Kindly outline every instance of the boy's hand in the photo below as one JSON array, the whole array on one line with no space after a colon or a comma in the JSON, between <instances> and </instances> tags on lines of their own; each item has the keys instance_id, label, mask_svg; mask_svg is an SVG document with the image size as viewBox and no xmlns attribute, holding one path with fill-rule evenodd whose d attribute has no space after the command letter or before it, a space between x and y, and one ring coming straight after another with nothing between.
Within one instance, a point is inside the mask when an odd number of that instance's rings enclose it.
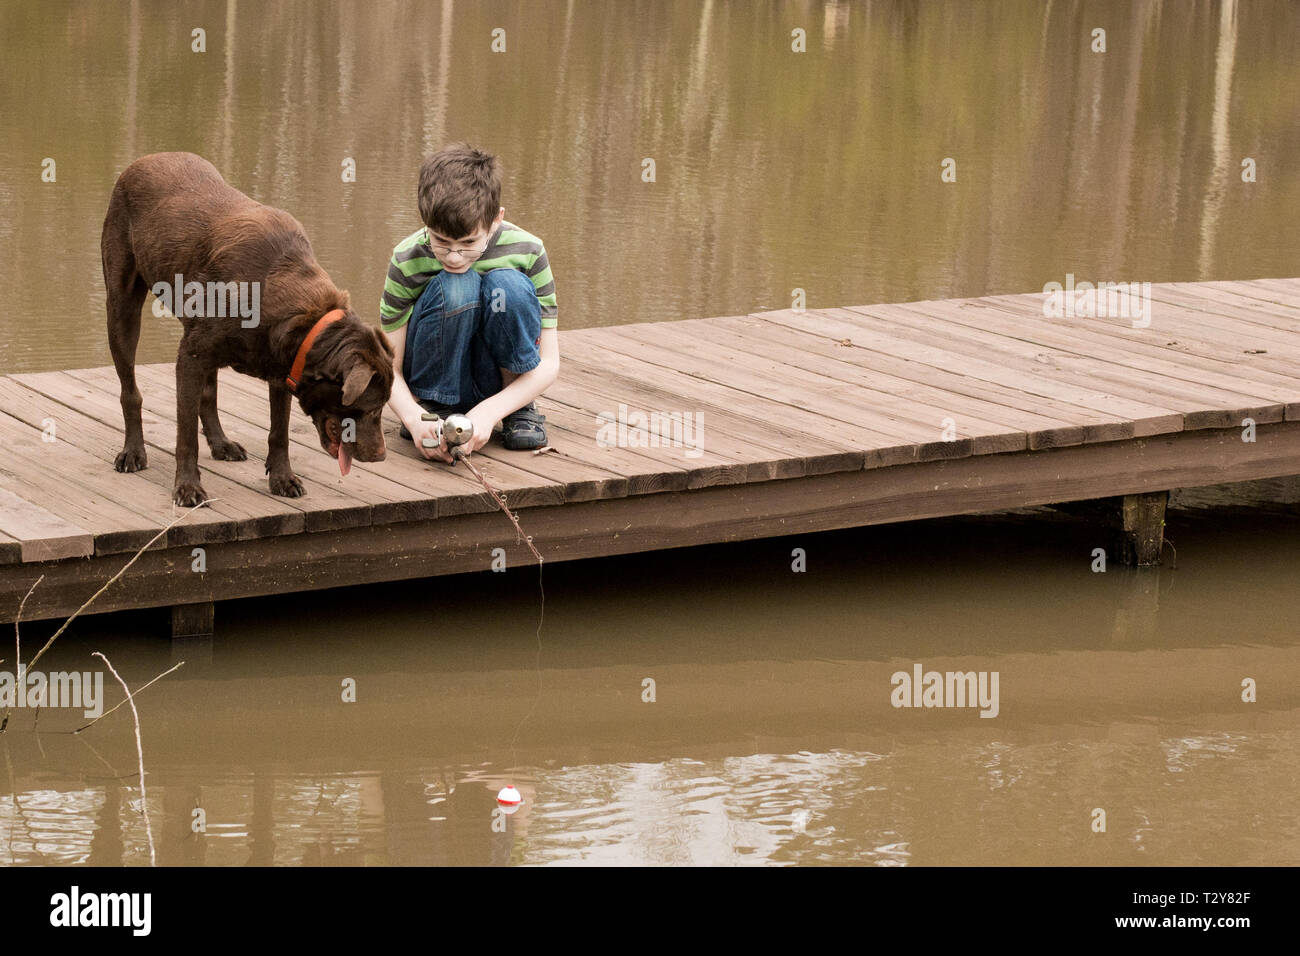
<instances>
[{"instance_id":1,"label":"boy's hand","mask_svg":"<svg viewBox=\"0 0 1300 956\"><path fill-rule=\"evenodd\" d=\"M479 405L466 413L473 425L473 432L471 440L461 446L466 454L472 453L487 444L491 437L493 427L498 419L489 418L490 413L485 413Z\"/></svg>"},{"instance_id":2,"label":"boy's hand","mask_svg":"<svg viewBox=\"0 0 1300 956\"><path fill-rule=\"evenodd\" d=\"M420 418L403 422L411 434L413 442L418 451L428 460L438 460L449 463L453 460L445 445L436 445L432 447L425 447L422 441L426 438L436 442L439 436L435 421L426 421Z\"/></svg>"}]
</instances>

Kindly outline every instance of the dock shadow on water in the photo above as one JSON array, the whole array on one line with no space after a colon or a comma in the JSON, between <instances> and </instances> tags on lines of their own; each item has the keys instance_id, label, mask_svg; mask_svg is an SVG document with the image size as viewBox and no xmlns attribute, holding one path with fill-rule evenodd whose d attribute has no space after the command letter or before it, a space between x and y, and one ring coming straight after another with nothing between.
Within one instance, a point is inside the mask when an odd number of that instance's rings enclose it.
<instances>
[{"instance_id":1,"label":"dock shadow on water","mask_svg":"<svg viewBox=\"0 0 1300 956\"><path fill-rule=\"evenodd\" d=\"M536 668L537 581L534 567L222 604L216 641L171 645L158 639L164 616L143 611L79 621L44 661L48 670L86 669L89 652L105 646L133 688L183 656L187 666L139 696L150 806L159 864L286 865L635 863L1114 864L1273 864L1294 862L1300 849L1300 804L1278 783L1300 773L1300 649L1296 595L1273 586L1300 573L1295 506L1201 512L1194 492L1168 522L1179 557L1154 570L1093 569L1096 532L1086 523L1049 512L932 521L548 566L540 675ZM17 712L2 742L9 778L0 782L0 863L142 864L149 856L138 800L134 730L121 711L80 736L81 712L55 711ZM996 674L995 697L955 706L897 705L899 678L919 672L969 674L982 694ZM524 805L510 816L496 808L496 791L508 782L522 790ZM23 644L34 646L54 625L26 624ZM956 704L946 684L933 703ZM1249 679L1258 700L1242 702Z\"/></svg>"}]
</instances>

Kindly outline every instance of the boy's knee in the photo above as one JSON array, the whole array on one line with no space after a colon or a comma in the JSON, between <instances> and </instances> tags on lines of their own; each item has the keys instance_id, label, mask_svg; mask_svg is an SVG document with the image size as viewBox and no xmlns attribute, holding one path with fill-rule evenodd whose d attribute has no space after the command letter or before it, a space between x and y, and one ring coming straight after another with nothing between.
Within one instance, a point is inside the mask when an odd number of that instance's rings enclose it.
<instances>
[{"instance_id":1,"label":"boy's knee","mask_svg":"<svg viewBox=\"0 0 1300 956\"><path fill-rule=\"evenodd\" d=\"M433 275L416 301L416 310L423 312L439 312L447 314L454 314L474 305L479 297L481 289L478 275L471 270L463 274L450 273L444 270Z\"/></svg>"},{"instance_id":2,"label":"boy's knee","mask_svg":"<svg viewBox=\"0 0 1300 956\"><path fill-rule=\"evenodd\" d=\"M513 269L503 268L483 273L484 297L484 339L497 366L518 374L531 370L539 363L540 325L540 306L531 281L523 273Z\"/></svg>"},{"instance_id":3,"label":"boy's knee","mask_svg":"<svg viewBox=\"0 0 1300 956\"><path fill-rule=\"evenodd\" d=\"M512 268L499 268L483 273L481 290L488 314L503 312L511 305L532 305L537 302L536 293L531 280L524 273Z\"/></svg>"}]
</instances>

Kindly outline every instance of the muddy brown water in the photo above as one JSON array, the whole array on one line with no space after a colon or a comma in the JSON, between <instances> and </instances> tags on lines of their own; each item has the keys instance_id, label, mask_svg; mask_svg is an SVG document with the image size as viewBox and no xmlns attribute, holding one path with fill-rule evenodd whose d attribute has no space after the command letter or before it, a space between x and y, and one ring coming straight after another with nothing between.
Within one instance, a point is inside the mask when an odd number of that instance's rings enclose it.
<instances>
[{"instance_id":1,"label":"muddy brown water","mask_svg":"<svg viewBox=\"0 0 1300 956\"><path fill-rule=\"evenodd\" d=\"M534 569L236 602L219 607L217 640L172 647L156 638L166 616L154 611L81 619L41 663L43 671L92 670L101 649L134 687L183 658L186 665L139 698L150 819L159 863L331 865L455 863L1292 864L1300 861L1299 489L1284 481L1179 492L1162 568L1090 570L1095 530L1047 509L548 566L540 656ZM0 3L6 78L0 93L0 372L108 365L97 237L114 175L135 156L165 148L208 155L238 189L296 214L325 266L373 312L391 245L414 227L414 176L421 154L451 139L469 139L501 154L508 218L543 236L557 277L561 329L782 308L801 287L811 307L1033 290L1064 278L1175 280L1300 275L1297 72L1300 9L1291 4L1127 3L646 3L372 4ZM16 710L0 743L0 864L148 864L131 716L122 709L78 737L79 710ZM998 708L894 708L892 675L922 670L998 673ZM179 328L147 317L140 361L172 361ZM494 794L509 781L525 798L515 815L497 813ZM24 625L24 660L55 625ZM1107 29L1107 52L1089 51L1092 28ZM807 30L807 53L789 50L794 27ZM491 53L493 28L506 29L506 53ZM791 571L793 548L806 549L807 572ZM956 159L957 182L939 181L946 157ZM1244 157L1255 160L1257 182L1240 181ZM193 29L206 30L206 53L191 52ZM356 183L339 179L345 159L356 160Z\"/></svg>"}]
</instances>

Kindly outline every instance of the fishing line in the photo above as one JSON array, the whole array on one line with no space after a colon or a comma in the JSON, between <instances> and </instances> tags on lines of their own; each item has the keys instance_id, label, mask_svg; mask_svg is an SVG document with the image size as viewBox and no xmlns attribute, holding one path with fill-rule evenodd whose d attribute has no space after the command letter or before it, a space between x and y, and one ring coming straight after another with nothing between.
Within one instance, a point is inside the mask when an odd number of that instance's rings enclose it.
<instances>
[{"instance_id":1,"label":"fishing line","mask_svg":"<svg viewBox=\"0 0 1300 956\"><path fill-rule=\"evenodd\" d=\"M524 533L516 515L510 511L504 494L494 488L457 446L452 456L464 462L471 472L483 485L512 523L516 530L516 543L523 541L537 560L539 576L540 611L538 624L535 632L536 644L535 670L537 681L537 690L533 701L528 711L516 726L511 742L512 764L518 765L516 746L518 735L523 726L534 713L542 695L542 678L540 666L540 658L542 650L541 633L544 619L545 599L543 580L543 557L534 545L532 537Z\"/></svg>"},{"instance_id":2,"label":"fishing line","mask_svg":"<svg viewBox=\"0 0 1300 956\"><path fill-rule=\"evenodd\" d=\"M421 419L436 422L438 439L423 439L424 447L437 447L445 442L452 458L452 465L461 460L511 522L516 531L516 543L524 542L537 561L540 602L539 620L535 634L536 644L535 670L537 681L537 691L529 709L516 726L511 742L512 765L517 765L517 739L522 727L534 714L542 695L542 679L540 660L542 650L541 635L545 610L545 596L543 580L543 557L533 543L533 538L525 534L516 515L510 509L504 493L494 488L483 474L469 459L463 447L473 436L473 423L466 416L453 414L444 421L435 413L424 413Z\"/></svg>"}]
</instances>

